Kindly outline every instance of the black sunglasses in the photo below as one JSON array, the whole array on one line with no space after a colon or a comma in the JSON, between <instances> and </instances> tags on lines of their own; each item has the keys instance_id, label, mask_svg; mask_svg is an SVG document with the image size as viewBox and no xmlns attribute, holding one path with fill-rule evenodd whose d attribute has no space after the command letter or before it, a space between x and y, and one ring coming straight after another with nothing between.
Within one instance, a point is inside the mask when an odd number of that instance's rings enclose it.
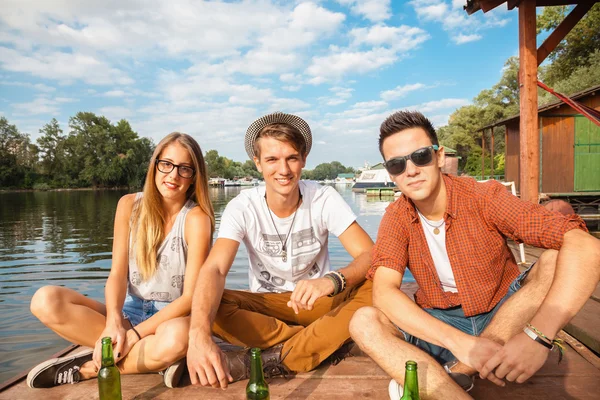
<instances>
[{"instance_id":1,"label":"black sunglasses","mask_svg":"<svg viewBox=\"0 0 600 400\"><path fill-rule=\"evenodd\" d=\"M406 169L409 158L416 166L425 166L432 162L434 153L439 149L438 144L426 147L420 148L408 155L392 158L383 163L384 166L390 175L401 175Z\"/></svg>"},{"instance_id":2,"label":"black sunglasses","mask_svg":"<svg viewBox=\"0 0 600 400\"><path fill-rule=\"evenodd\" d=\"M177 165L169 161L157 159L155 161L158 170L163 173L167 174L173 171L174 168L177 168L177 172L180 177L189 179L193 177L195 173L195 169L191 167L183 165Z\"/></svg>"}]
</instances>

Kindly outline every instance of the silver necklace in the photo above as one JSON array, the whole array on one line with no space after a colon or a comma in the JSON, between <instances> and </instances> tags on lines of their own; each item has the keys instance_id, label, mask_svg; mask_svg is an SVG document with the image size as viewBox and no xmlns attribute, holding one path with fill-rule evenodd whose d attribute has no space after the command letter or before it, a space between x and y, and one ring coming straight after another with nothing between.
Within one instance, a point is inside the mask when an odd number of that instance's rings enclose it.
<instances>
[{"instance_id":1,"label":"silver necklace","mask_svg":"<svg viewBox=\"0 0 600 400\"><path fill-rule=\"evenodd\" d=\"M276 231L278 237L281 243L281 257L283 262L287 262L287 249L286 244L293 228L294 223L297 212L302 196L302 195L299 189L299 197L294 213L291 225L289 230L284 241L278 231L276 224L275 224L273 216L267 201L267 197L265 192L265 199L271 220Z\"/></svg>"},{"instance_id":2,"label":"silver necklace","mask_svg":"<svg viewBox=\"0 0 600 400\"><path fill-rule=\"evenodd\" d=\"M445 220L443 219L442 218L442 222L438 225L431 224L420 212L420 211L417 210L420 216L421 216L421 220L431 227L434 228L433 231L434 234L437 235L440 233L440 227L445 224Z\"/></svg>"}]
</instances>

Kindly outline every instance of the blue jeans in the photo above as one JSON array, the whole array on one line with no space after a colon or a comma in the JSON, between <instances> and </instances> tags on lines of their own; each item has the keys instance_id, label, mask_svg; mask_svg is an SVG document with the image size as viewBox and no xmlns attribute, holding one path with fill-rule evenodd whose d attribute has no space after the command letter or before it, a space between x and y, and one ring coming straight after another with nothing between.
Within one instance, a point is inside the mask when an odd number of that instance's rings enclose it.
<instances>
[{"instance_id":1,"label":"blue jeans","mask_svg":"<svg viewBox=\"0 0 600 400\"><path fill-rule=\"evenodd\" d=\"M135 326L148 319L169 304L169 302L165 302L149 300L145 300L128 293L124 302L123 309L123 317L129 320L132 326Z\"/></svg>"},{"instance_id":2,"label":"blue jeans","mask_svg":"<svg viewBox=\"0 0 600 400\"><path fill-rule=\"evenodd\" d=\"M525 271L520 274L510 285L507 293L498 303L493 309L488 312L469 317L465 317L462 307L459 306L448 309L439 309L423 308L423 310L435 318L448 324L470 335L479 336L490 322L495 314L505 301L521 288L521 284L528 274L534 264ZM440 364L444 364L457 358L447 349L430 343L413 336L399 329L404 335L406 342L410 343L424 351L437 360Z\"/></svg>"}]
</instances>

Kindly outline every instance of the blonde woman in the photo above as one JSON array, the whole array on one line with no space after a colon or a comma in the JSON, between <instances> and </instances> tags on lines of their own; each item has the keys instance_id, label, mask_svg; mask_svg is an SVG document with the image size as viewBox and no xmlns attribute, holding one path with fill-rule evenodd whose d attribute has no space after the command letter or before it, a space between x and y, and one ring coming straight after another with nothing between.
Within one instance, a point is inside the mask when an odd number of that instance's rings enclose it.
<instances>
[{"instance_id":1,"label":"blonde woman","mask_svg":"<svg viewBox=\"0 0 600 400\"><path fill-rule=\"evenodd\" d=\"M41 322L68 341L92 348L77 355L48 360L35 367L28 375L28 386L34 388L46 388L96 377L101 361L101 337L112 337L116 362L122 374L144 373L163 370L184 356L187 351L189 319L193 292L200 268L209 253L214 227L214 213L209 197L205 162L199 145L191 136L176 132L168 135L158 144L150 161L142 193L124 195L119 201L115 215L112 265L105 289L105 305L71 289L54 286L41 287L34 295L31 302L31 311Z\"/></svg>"}]
</instances>

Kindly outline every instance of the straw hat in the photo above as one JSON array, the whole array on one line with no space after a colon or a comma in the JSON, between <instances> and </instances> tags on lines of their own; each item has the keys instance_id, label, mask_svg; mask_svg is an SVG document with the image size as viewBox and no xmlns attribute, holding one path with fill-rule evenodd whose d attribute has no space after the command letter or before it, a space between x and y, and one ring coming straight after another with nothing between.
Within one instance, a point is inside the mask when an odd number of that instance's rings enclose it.
<instances>
[{"instance_id":1,"label":"straw hat","mask_svg":"<svg viewBox=\"0 0 600 400\"><path fill-rule=\"evenodd\" d=\"M253 159L255 155L254 150L254 143L260 131L265 127L272 124L283 123L293 126L301 132L306 144L306 155L310 152L312 144L312 136L310 127L303 119L297 116L280 112L274 112L274 113L263 116L254 121L248 128L245 137L245 148L250 159Z\"/></svg>"}]
</instances>

